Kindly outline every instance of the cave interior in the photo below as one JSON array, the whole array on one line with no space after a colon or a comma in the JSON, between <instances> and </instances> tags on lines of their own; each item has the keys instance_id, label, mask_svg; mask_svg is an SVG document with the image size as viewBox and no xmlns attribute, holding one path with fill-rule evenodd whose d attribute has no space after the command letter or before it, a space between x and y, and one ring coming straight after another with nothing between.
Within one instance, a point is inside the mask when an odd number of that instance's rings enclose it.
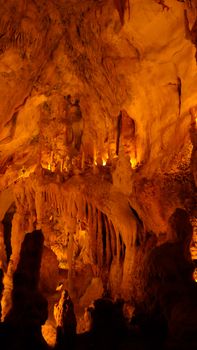
<instances>
[{"instance_id":1,"label":"cave interior","mask_svg":"<svg viewBox=\"0 0 197 350\"><path fill-rule=\"evenodd\" d=\"M7 0L0 0L0 298L0 345L2 349L17 350L77 349L170 350L197 350L197 210L196 202L197 164L197 0Z\"/></svg>"}]
</instances>

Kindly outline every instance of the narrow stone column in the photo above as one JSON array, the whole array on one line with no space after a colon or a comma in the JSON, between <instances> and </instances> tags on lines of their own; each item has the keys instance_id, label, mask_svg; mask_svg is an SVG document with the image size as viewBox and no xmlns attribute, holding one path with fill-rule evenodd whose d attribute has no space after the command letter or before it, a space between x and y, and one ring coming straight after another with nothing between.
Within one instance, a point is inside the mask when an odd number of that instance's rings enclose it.
<instances>
[{"instance_id":1,"label":"narrow stone column","mask_svg":"<svg viewBox=\"0 0 197 350\"><path fill-rule=\"evenodd\" d=\"M1 303L2 307L2 322L12 306L12 300L11 296L13 287L13 280L12 282L14 270L15 271L16 270L19 259L21 247L21 245L24 239L26 232L28 232L28 219L26 222L25 219L21 213L16 212L14 215L12 222L11 242L12 252L8 266L7 271L4 275L3 281L4 287L2 299Z\"/></svg>"},{"instance_id":2,"label":"narrow stone column","mask_svg":"<svg viewBox=\"0 0 197 350\"><path fill-rule=\"evenodd\" d=\"M4 274L3 281L3 287L4 285L3 293L1 301L1 310L2 308L1 315L1 321L4 321L5 318L12 306L12 301L11 296L13 288L13 264L12 260L10 260L8 266L7 272Z\"/></svg>"},{"instance_id":3,"label":"narrow stone column","mask_svg":"<svg viewBox=\"0 0 197 350\"><path fill-rule=\"evenodd\" d=\"M74 242L74 238L76 227L76 219L74 218L70 218L68 226L69 235L68 250L68 264L69 268L68 273L68 287L71 297L74 297L74 282L75 277L74 258L74 247L75 243Z\"/></svg>"},{"instance_id":4,"label":"narrow stone column","mask_svg":"<svg viewBox=\"0 0 197 350\"><path fill-rule=\"evenodd\" d=\"M7 259L5 246L4 237L4 227L1 221L0 224L0 269L1 267L4 272L5 272L7 267Z\"/></svg>"}]
</instances>

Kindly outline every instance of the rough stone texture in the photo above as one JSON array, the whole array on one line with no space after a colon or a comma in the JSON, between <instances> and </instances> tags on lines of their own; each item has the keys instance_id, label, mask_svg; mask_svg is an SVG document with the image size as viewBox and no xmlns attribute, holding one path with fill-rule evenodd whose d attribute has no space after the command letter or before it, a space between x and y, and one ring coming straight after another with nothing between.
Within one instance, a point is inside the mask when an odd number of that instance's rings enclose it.
<instances>
[{"instance_id":1,"label":"rough stone texture","mask_svg":"<svg viewBox=\"0 0 197 350\"><path fill-rule=\"evenodd\" d=\"M137 269L141 268L142 270L137 277L142 284L132 291L137 302L136 313L144 333L153 338L168 338L167 342L170 349L178 349L195 348L196 344L195 336L196 332L196 318L194 315L197 309L196 296L196 285L192 280L192 271L194 267L189 258L189 245L192 235L192 227L190 223L188 214L182 209L177 209L170 218L169 227L173 238L174 239L159 246L150 248L153 241L153 237L149 237L149 252L146 244L146 254L143 254L143 258L141 264ZM138 278L142 274L144 278Z\"/></svg>"},{"instance_id":2,"label":"rough stone texture","mask_svg":"<svg viewBox=\"0 0 197 350\"><path fill-rule=\"evenodd\" d=\"M86 292L80 300L80 304L86 307L88 307L92 302L93 301L102 297L104 291L101 279L97 278L94 278L89 286L86 291Z\"/></svg>"},{"instance_id":3,"label":"rough stone texture","mask_svg":"<svg viewBox=\"0 0 197 350\"><path fill-rule=\"evenodd\" d=\"M196 21L197 1L120 0L94 1L65 0L34 1L12 0L8 2L0 0L0 209L1 222L14 201L17 209L13 217L11 238L12 254L4 280L4 292L2 306L4 316L11 301L12 277L19 260L20 249L26 233L42 228L46 246L56 254L59 266L68 272L68 290L79 302L92 278L101 278L104 290L114 297L122 296L127 299L139 294L143 269L140 263L153 245L159 245L174 238L168 228L168 220L176 208L182 208L188 212L195 227L197 162L196 157L197 114L196 35ZM80 288L78 282L83 279L83 283ZM192 258L197 253L194 248ZM2 238L1 247L5 244Z\"/></svg>"},{"instance_id":4,"label":"rough stone texture","mask_svg":"<svg viewBox=\"0 0 197 350\"><path fill-rule=\"evenodd\" d=\"M59 278L58 263L56 255L48 248L44 246L43 250L42 259L40 270L40 284L39 286L42 292L47 293L53 293L55 292L59 282Z\"/></svg>"}]
</instances>

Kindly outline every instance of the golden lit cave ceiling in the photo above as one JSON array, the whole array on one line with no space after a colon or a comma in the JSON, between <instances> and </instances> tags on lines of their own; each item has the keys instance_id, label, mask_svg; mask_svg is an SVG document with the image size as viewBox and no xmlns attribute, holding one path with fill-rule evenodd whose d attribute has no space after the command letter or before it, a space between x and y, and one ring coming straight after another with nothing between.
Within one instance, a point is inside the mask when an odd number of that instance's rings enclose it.
<instances>
[{"instance_id":1,"label":"golden lit cave ceiling","mask_svg":"<svg viewBox=\"0 0 197 350\"><path fill-rule=\"evenodd\" d=\"M118 203L120 192L126 202L138 212L147 229L159 233L166 230L167 220L176 207L192 208L194 192L190 168L190 162L192 147L189 131L191 122L191 107L195 118L195 107L197 103L197 75L195 53L196 1L159 0L104 1L78 0L30 1L14 0L6 2L1 0L0 13L0 185L1 220L15 197L16 187L40 178L40 167L46 168L51 174L47 174L44 185L55 182L53 173L58 173L59 186L68 179L73 192L80 195L91 188L88 199L101 209L104 202L107 207L106 214L110 215L110 203ZM120 131L120 119L123 126Z\"/></svg>"}]
</instances>

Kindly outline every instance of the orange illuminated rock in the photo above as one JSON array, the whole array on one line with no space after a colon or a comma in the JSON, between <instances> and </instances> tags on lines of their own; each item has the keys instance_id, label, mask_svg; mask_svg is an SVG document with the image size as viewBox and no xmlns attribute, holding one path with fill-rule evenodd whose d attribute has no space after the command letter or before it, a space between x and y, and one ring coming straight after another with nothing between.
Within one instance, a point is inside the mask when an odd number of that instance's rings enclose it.
<instances>
[{"instance_id":1,"label":"orange illuminated rock","mask_svg":"<svg viewBox=\"0 0 197 350\"><path fill-rule=\"evenodd\" d=\"M161 244L174 238L168 228L168 219L177 208L181 208L192 216L195 208L195 191L197 171L196 132L197 79L196 68L196 1L160 1L150 0L94 1L64 0L42 2L13 0L2 3L0 7L0 219L1 223L11 205L15 202L16 210L13 217L10 242L12 252L4 278L4 289L2 303L3 317L11 306L12 278L19 260L21 246L27 232L42 229L46 248L42 263L42 280L47 290L54 291L60 275L75 302L86 306L92 297L100 297L103 292L114 297L132 298L134 275L136 283L136 295L140 294L140 279L135 274L140 273L140 259L148 253L148 237L154 237L152 245ZM0 238L0 259L5 268L7 263L4 248L4 232Z\"/></svg>"}]
</instances>

